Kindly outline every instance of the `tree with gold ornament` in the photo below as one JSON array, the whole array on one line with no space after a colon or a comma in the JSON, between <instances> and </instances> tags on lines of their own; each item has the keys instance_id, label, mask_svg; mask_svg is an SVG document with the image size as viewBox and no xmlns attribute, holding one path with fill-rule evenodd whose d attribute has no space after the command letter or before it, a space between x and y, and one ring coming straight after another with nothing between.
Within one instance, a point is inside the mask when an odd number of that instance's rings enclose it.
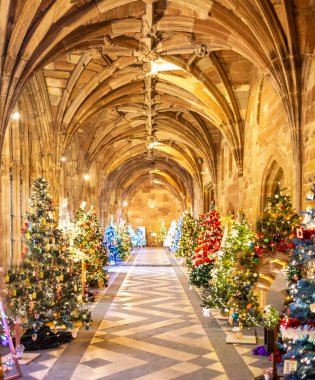
<instances>
[{"instance_id":1,"label":"tree with gold ornament","mask_svg":"<svg viewBox=\"0 0 315 380\"><path fill-rule=\"evenodd\" d=\"M114 227L116 231L117 235L117 247L118 253L120 260L124 260L125 259L129 256L131 252L132 246L131 236L125 224L121 223L115 223Z\"/></svg>"},{"instance_id":2,"label":"tree with gold ornament","mask_svg":"<svg viewBox=\"0 0 315 380\"><path fill-rule=\"evenodd\" d=\"M213 206L209 213L201 215L199 226L200 231L195 252L192 257L192 262L189 279L190 283L198 287L207 287L211 278L211 271L217 258L217 253L220 248L222 237L222 232L219 211Z\"/></svg>"},{"instance_id":3,"label":"tree with gold ornament","mask_svg":"<svg viewBox=\"0 0 315 380\"><path fill-rule=\"evenodd\" d=\"M48 183L42 176L34 181L30 198L30 209L26 216L26 220L22 231L26 241L26 245L22 253L22 259L19 265L8 270L6 277L7 300L12 313L15 317L21 317L25 327L36 333L33 340L37 340L37 334L47 321L52 321L57 325L65 325L70 328L73 321L81 321L89 325L91 321L91 313L82 304L80 271L74 266L70 255L68 242L63 237L57 226L57 222L54 216L53 202L48 190ZM51 333L45 332L47 336Z\"/></svg>"},{"instance_id":4,"label":"tree with gold ornament","mask_svg":"<svg viewBox=\"0 0 315 380\"><path fill-rule=\"evenodd\" d=\"M264 211L258 220L256 228L257 234L255 245L255 250L258 255L267 254L275 254L276 252L291 253L294 247L291 239L293 238L295 228L300 224L301 217L293 210L291 198L288 194L284 194L285 189L281 190L278 184L273 196L267 198Z\"/></svg>"},{"instance_id":5,"label":"tree with gold ornament","mask_svg":"<svg viewBox=\"0 0 315 380\"><path fill-rule=\"evenodd\" d=\"M86 203L83 203L76 213L74 222L75 228L75 232L73 238L73 249L77 252L83 253L86 269L86 282L88 286L107 286L107 271L105 270L108 260L107 254L103 244L103 236L100 223L96 214L96 212L92 207L87 213L84 209Z\"/></svg>"},{"instance_id":6,"label":"tree with gold ornament","mask_svg":"<svg viewBox=\"0 0 315 380\"><path fill-rule=\"evenodd\" d=\"M158 245L163 247L163 245L167 235L167 231L164 220L161 224L157 237L157 242L160 244Z\"/></svg>"},{"instance_id":7,"label":"tree with gold ornament","mask_svg":"<svg viewBox=\"0 0 315 380\"><path fill-rule=\"evenodd\" d=\"M199 229L198 219L197 221L190 213L186 212L184 214L182 226L181 231L181 235L179 241L177 255L185 258L188 265L191 265L191 257L197 244L197 240Z\"/></svg>"}]
</instances>

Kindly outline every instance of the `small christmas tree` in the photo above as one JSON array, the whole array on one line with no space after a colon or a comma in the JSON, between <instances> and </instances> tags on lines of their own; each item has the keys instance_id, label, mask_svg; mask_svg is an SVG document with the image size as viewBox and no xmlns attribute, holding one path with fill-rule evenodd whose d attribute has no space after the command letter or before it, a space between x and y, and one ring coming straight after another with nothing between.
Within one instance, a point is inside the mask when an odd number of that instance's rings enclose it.
<instances>
[{"instance_id":1,"label":"small christmas tree","mask_svg":"<svg viewBox=\"0 0 315 380\"><path fill-rule=\"evenodd\" d=\"M183 223L184 215L182 215L178 221L176 228L176 229L171 246L170 250L173 252L177 252L178 250L178 245L180 240L182 224Z\"/></svg>"},{"instance_id":2,"label":"small christmas tree","mask_svg":"<svg viewBox=\"0 0 315 380\"><path fill-rule=\"evenodd\" d=\"M140 247L145 247L146 245L146 240L145 231L144 227L142 227L138 226L136 229L136 234L137 246Z\"/></svg>"},{"instance_id":3,"label":"small christmas tree","mask_svg":"<svg viewBox=\"0 0 315 380\"><path fill-rule=\"evenodd\" d=\"M128 224L127 228L127 232L129 235L131 240L131 244L132 248L137 246L137 244L136 235L134 230L131 224Z\"/></svg>"},{"instance_id":4,"label":"small christmas tree","mask_svg":"<svg viewBox=\"0 0 315 380\"><path fill-rule=\"evenodd\" d=\"M315 207L315 183L313 183L311 192L307 194L307 198L313 205L308 206L305 212L305 218L301 228L297 229L297 238L293 239L296 246L289 263L288 274L290 301L288 305L285 317L281 321L281 336L283 343L282 347L286 352L282 359L289 360L293 360L297 362L297 370L293 373L286 376L285 379L299 380L306 379L315 379Z\"/></svg>"},{"instance_id":5,"label":"small christmas tree","mask_svg":"<svg viewBox=\"0 0 315 380\"><path fill-rule=\"evenodd\" d=\"M7 295L9 305L14 315L23 318L25 326L36 331L48 320L53 320L55 324L70 326L72 321L79 320L89 325L91 321L90 312L84 308L82 303L80 274L76 269L71 260L67 242L63 238L53 214L54 210L52 200L48 190L47 180L40 176L34 183L30 199L30 210L27 214L27 220L22 230L27 244L22 254L22 261L17 267L9 270L6 275Z\"/></svg>"},{"instance_id":6,"label":"small christmas tree","mask_svg":"<svg viewBox=\"0 0 315 380\"><path fill-rule=\"evenodd\" d=\"M103 235L101 231L101 226L96 214L95 210L91 209L87 212L84 211L85 203L83 202L75 215L74 226L72 237L72 248L74 252L79 252L83 254L86 267L86 281L88 286L107 286L107 272L104 268L107 264L108 257L103 245Z\"/></svg>"},{"instance_id":7,"label":"small christmas tree","mask_svg":"<svg viewBox=\"0 0 315 380\"><path fill-rule=\"evenodd\" d=\"M259 306L258 299L253 290L258 279L257 266L259 262L259 258L257 254L253 249L254 245L254 235L251 231L247 223L243 223L235 226L233 235L227 244L230 248L233 262L233 268L230 268L227 280L227 286L228 292L226 300L227 300L227 308L233 311L232 317L235 321L239 321L240 326L249 326L258 325L261 318L261 312Z\"/></svg>"},{"instance_id":8,"label":"small christmas tree","mask_svg":"<svg viewBox=\"0 0 315 380\"><path fill-rule=\"evenodd\" d=\"M115 229L117 234L118 240L117 238L118 247L118 251L119 259L122 260L126 259L130 254L132 246L131 237L126 228L124 224L117 224L119 223L115 224Z\"/></svg>"},{"instance_id":9,"label":"small christmas tree","mask_svg":"<svg viewBox=\"0 0 315 380\"><path fill-rule=\"evenodd\" d=\"M222 232L220 218L220 213L213 207L211 211L201 216L201 220L199 224L200 231L194 255L192 257L192 264L190 274L190 283L199 287L207 287L211 278L211 271L217 258L217 252L220 248L222 237Z\"/></svg>"},{"instance_id":10,"label":"small christmas tree","mask_svg":"<svg viewBox=\"0 0 315 380\"><path fill-rule=\"evenodd\" d=\"M258 254L274 254L277 252L289 253L294 247L290 238L293 233L295 228L300 224L300 217L293 209L291 199L289 195L284 195L283 193L286 189L280 190L279 185L276 189L274 196L267 198L266 205L263 213L260 217L257 223L257 235L255 249Z\"/></svg>"},{"instance_id":11,"label":"small christmas tree","mask_svg":"<svg viewBox=\"0 0 315 380\"><path fill-rule=\"evenodd\" d=\"M119 259L118 242L119 237L115 229L113 221L111 221L108 225L105 231L104 238L104 245L108 252L109 261L111 265L115 265Z\"/></svg>"},{"instance_id":12,"label":"small christmas tree","mask_svg":"<svg viewBox=\"0 0 315 380\"><path fill-rule=\"evenodd\" d=\"M177 253L179 257L185 257L187 264L191 265L191 257L196 247L199 229L198 227L199 225L197 220L189 213L185 213L184 216L181 230L181 234L178 246L178 250Z\"/></svg>"},{"instance_id":13,"label":"small christmas tree","mask_svg":"<svg viewBox=\"0 0 315 380\"><path fill-rule=\"evenodd\" d=\"M245 222L240 223L236 222L232 227L232 228L219 252L217 260L211 274L212 277L209 285L207 288L207 295L204 299L203 304L204 308L217 308L226 313L229 309L229 303L234 290L229 289L232 282L233 284L232 274L240 252L245 252L253 249L249 246L253 243L254 236L253 232L250 230L249 225ZM246 284L246 290L249 290L248 284ZM256 263L258 263L258 259L254 259Z\"/></svg>"},{"instance_id":14,"label":"small christmas tree","mask_svg":"<svg viewBox=\"0 0 315 380\"><path fill-rule=\"evenodd\" d=\"M173 220L171 223L171 224L165 239L164 242L163 246L168 248L170 249L172 242L174 238L177 226L177 224L176 220Z\"/></svg>"},{"instance_id":15,"label":"small christmas tree","mask_svg":"<svg viewBox=\"0 0 315 380\"><path fill-rule=\"evenodd\" d=\"M161 247L162 245L163 247L167 234L167 230L165 224L165 222L163 221L160 227L159 232L157 237L157 241Z\"/></svg>"}]
</instances>

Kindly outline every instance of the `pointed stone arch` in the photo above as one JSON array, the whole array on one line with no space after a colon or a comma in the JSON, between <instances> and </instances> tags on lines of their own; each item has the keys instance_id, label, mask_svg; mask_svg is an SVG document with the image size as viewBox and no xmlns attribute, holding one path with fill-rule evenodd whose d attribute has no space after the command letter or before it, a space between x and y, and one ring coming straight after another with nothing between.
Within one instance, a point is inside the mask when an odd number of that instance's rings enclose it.
<instances>
[{"instance_id":1,"label":"pointed stone arch","mask_svg":"<svg viewBox=\"0 0 315 380\"><path fill-rule=\"evenodd\" d=\"M272 157L266 166L262 182L261 193L261 206L260 204L261 211L263 211L266 199L266 198L274 193L279 182L280 184L284 182L284 176L285 178L284 170L279 164L279 162L284 162L282 159L282 161L277 158Z\"/></svg>"}]
</instances>

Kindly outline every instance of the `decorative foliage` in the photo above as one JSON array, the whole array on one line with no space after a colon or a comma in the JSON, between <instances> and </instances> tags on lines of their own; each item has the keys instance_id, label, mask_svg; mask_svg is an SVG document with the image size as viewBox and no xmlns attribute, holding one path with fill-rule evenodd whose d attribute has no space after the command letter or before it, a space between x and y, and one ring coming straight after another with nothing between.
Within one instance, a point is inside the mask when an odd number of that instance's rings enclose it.
<instances>
[{"instance_id":1,"label":"decorative foliage","mask_svg":"<svg viewBox=\"0 0 315 380\"><path fill-rule=\"evenodd\" d=\"M288 274L290 301L285 315L281 322L280 332L283 343L279 346L286 351L283 359L292 359L297 361L297 371L293 374L285 378L297 380L304 379L315 379L315 373L315 286L313 274L313 268L315 257L315 209L312 207L308 207L307 216L308 214L307 223L303 223L303 230L306 232L299 238L294 238L295 249L290 259ZM315 196L315 183L313 182L311 191L307 196L308 200L314 202Z\"/></svg>"},{"instance_id":2,"label":"decorative foliage","mask_svg":"<svg viewBox=\"0 0 315 380\"><path fill-rule=\"evenodd\" d=\"M160 246L163 246L167 235L167 230L165 224L165 222L163 221L160 227L159 232L157 238L157 240Z\"/></svg>"},{"instance_id":3,"label":"decorative foliage","mask_svg":"<svg viewBox=\"0 0 315 380\"><path fill-rule=\"evenodd\" d=\"M290 253L294 247L294 245L291 240L293 236L294 230L300 223L300 216L293 210L290 196L286 195L283 195L284 189L280 191L279 185L275 192L274 196L267 198L266 204L264 212L259 219L257 223L257 234L255 250L258 255L271 253L273 254L277 251Z\"/></svg>"},{"instance_id":4,"label":"decorative foliage","mask_svg":"<svg viewBox=\"0 0 315 380\"><path fill-rule=\"evenodd\" d=\"M214 267L214 263L217 257L217 252L220 248L222 238L222 234L220 218L220 214L216 209L212 209L209 213L202 215L199 224L200 232L197 241L197 246L195 250L195 253L192 257L192 264L190 274L190 282L198 287L207 287L211 278L211 271Z\"/></svg>"},{"instance_id":5,"label":"decorative foliage","mask_svg":"<svg viewBox=\"0 0 315 380\"><path fill-rule=\"evenodd\" d=\"M78 259L83 256L86 266L86 281L89 286L98 286L107 285L107 272L104 268L107 264L108 257L103 245L103 235L101 231L101 227L98 219L95 210L91 209L86 213L82 204L76 213L74 223L74 227L72 232L71 247L74 253L77 255ZM77 260L80 267L81 261Z\"/></svg>"},{"instance_id":6,"label":"decorative foliage","mask_svg":"<svg viewBox=\"0 0 315 380\"><path fill-rule=\"evenodd\" d=\"M181 231L181 235L179 241L177 255L185 258L187 263L191 265L191 257L196 247L199 229L198 227L199 225L197 220L189 213L184 213L184 216Z\"/></svg>"},{"instance_id":7,"label":"decorative foliage","mask_svg":"<svg viewBox=\"0 0 315 380\"><path fill-rule=\"evenodd\" d=\"M36 329L43 325L47 320L53 320L55 324L65 325L70 328L72 321L79 320L89 325L91 321L91 314L82 304L80 273L70 260L69 246L63 238L53 214L54 210L52 200L48 190L47 180L40 176L33 184L30 200L30 210L27 214L27 219L22 230L26 241L26 245L23 251L21 264L9 270L6 275L8 305L15 316L23 317L24 326Z\"/></svg>"}]
</instances>

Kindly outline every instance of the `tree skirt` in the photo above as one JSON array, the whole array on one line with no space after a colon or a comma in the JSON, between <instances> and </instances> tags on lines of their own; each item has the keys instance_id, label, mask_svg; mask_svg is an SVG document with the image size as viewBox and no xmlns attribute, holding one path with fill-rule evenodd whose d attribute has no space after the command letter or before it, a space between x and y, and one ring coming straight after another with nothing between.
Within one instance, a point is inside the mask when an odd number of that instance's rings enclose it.
<instances>
[{"instance_id":1,"label":"tree skirt","mask_svg":"<svg viewBox=\"0 0 315 380\"><path fill-rule=\"evenodd\" d=\"M35 350L50 349L58 347L63 344L72 341L73 339L71 332L62 331L55 333L47 326L42 326L39 330L35 331L31 329L26 330L26 332L22 335L21 340L21 344L23 344L26 350L31 351Z\"/></svg>"}]
</instances>

